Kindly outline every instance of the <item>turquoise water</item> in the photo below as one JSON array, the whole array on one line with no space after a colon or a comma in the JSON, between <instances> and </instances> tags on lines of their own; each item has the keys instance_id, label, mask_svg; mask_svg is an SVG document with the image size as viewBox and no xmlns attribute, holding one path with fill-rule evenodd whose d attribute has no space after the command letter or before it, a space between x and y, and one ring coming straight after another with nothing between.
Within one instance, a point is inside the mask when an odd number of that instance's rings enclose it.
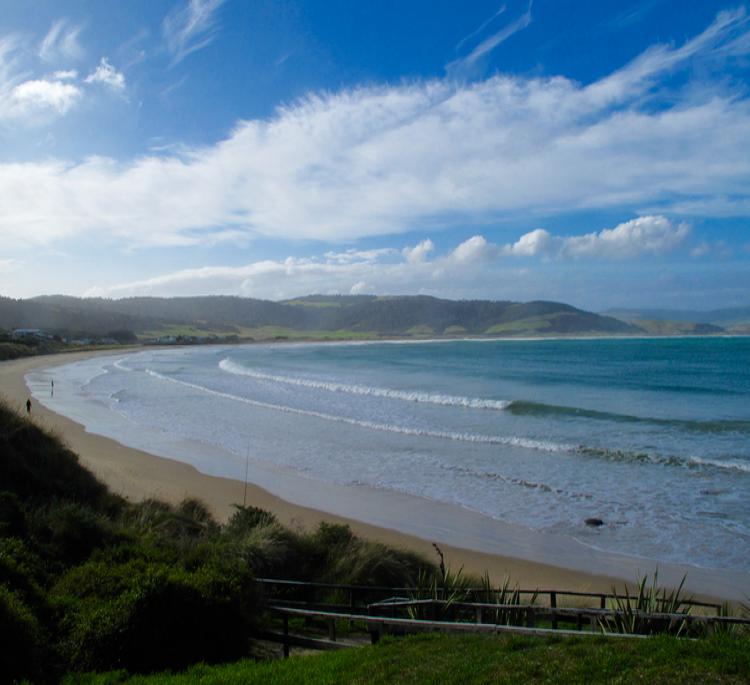
<instances>
[{"instance_id":1,"label":"turquoise water","mask_svg":"<svg viewBox=\"0 0 750 685\"><path fill-rule=\"evenodd\" d=\"M262 345L148 351L116 359L95 359L54 370L57 377L76 386L76 401L94 403L138 427L220 448L233 457L211 465L211 472L240 478L246 454L315 481L393 491L454 505L537 530L571 536L589 545L657 560L750 571L750 338L692 338L676 339L480 341L409 343ZM602 518L606 525L595 531L584 524L586 517ZM64 397L54 409L66 414ZM101 420L97 432L108 432Z\"/></svg>"}]
</instances>

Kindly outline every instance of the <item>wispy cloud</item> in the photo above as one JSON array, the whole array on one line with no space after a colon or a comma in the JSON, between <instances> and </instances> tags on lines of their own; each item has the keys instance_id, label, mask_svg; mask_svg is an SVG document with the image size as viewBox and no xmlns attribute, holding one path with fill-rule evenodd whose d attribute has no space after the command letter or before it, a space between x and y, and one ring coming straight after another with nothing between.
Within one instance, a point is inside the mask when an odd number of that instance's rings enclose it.
<instances>
[{"instance_id":1,"label":"wispy cloud","mask_svg":"<svg viewBox=\"0 0 750 685\"><path fill-rule=\"evenodd\" d=\"M165 18L163 22L163 31L168 50L172 57L172 65L177 64L190 54L207 46L213 41L216 35L216 13L225 0L188 0L186 5L173 9Z\"/></svg>"},{"instance_id":2,"label":"wispy cloud","mask_svg":"<svg viewBox=\"0 0 750 685\"><path fill-rule=\"evenodd\" d=\"M507 8L506 5L502 5L499 9L481 24L477 29L463 37L455 46L455 50L459 51L467 42L472 40L480 34L499 16L505 12Z\"/></svg>"},{"instance_id":3,"label":"wispy cloud","mask_svg":"<svg viewBox=\"0 0 750 685\"><path fill-rule=\"evenodd\" d=\"M125 88L125 78L123 73L118 71L111 65L106 57L102 57L100 62L96 69L87 76L85 80L86 83L98 83L106 86L119 93L123 92Z\"/></svg>"},{"instance_id":4,"label":"wispy cloud","mask_svg":"<svg viewBox=\"0 0 750 685\"><path fill-rule=\"evenodd\" d=\"M62 160L0 166L0 239L44 244L88 234L129 246L204 244L262 235L280 239L343 241L434 227L476 225L510 217L539 217L592 208L613 208L634 213L698 216L720 202L724 215L749 216L750 207L750 99L743 89L719 91L691 83L684 92L660 86L660 74L689 67L694 56L710 57L748 31L744 13L721 13L706 31L682 46L651 49L618 71L587 87L563 77L543 78L497 76L470 84L446 80L368 87L309 97L278 110L271 118L240 122L227 138L212 146L156 153L126 162L98 157L75 163ZM654 92L661 97L658 109L648 99Z\"/></svg>"},{"instance_id":5,"label":"wispy cloud","mask_svg":"<svg viewBox=\"0 0 750 685\"><path fill-rule=\"evenodd\" d=\"M446 71L449 75L460 76L469 70L483 57L516 33L529 26L532 20L531 12L533 0L529 0L527 10L518 18L490 36L481 41L467 56L450 62L446 67ZM497 16L506 10L504 5L498 12L472 35L478 34ZM464 43L470 36L462 41Z\"/></svg>"},{"instance_id":6,"label":"wispy cloud","mask_svg":"<svg viewBox=\"0 0 750 685\"><path fill-rule=\"evenodd\" d=\"M79 36L84 26L73 24L68 18L62 18L54 22L39 46L39 56L43 61L55 64L60 62L81 60L85 53L79 42Z\"/></svg>"}]
</instances>

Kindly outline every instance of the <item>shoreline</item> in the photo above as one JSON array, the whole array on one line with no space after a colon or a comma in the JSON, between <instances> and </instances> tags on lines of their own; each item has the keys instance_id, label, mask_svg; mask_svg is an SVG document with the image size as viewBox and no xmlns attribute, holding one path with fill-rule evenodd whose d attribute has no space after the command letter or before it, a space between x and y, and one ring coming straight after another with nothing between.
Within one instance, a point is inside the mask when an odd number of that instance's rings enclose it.
<instances>
[{"instance_id":1,"label":"shoreline","mask_svg":"<svg viewBox=\"0 0 750 685\"><path fill-rule=\"evenodd\" d=\"M590 572L488 551L474 549L483 543L480 529L471 549L441 539L440 526L433 526L435 535L422 537L398 530L390 525L376 525L283 499L255 484L247 482L248 503L271 511L286 525L314 528L320 521L347 524L361 537L421 553L428 559L435 560L433 542L439 544L449 564L455 569L463 567L465 572L480 575L486 570L497 584L507 575L524 588L559 589L610 592L613 586L622 587L626 581L631 587L636 579L632 569L633 558L614 556L607 567L609 573ZM87 432L81 424L53 412L35 401L31 415L37 423L58 435L79 457L82 464L91 470L114 491L132 501L153 497L175 503L188 496L196 497L205 502L219 520L225 520L233 512L232 503L242 502L245 485L242 481L202 473L189 464L122 445L112 439ZM13 407L20 410L30 392L25 383L25 375L35 369L70 363L96 356L121 355L141 351L135 348L127 350L88 351L31 357L0 364L0 392ZM700 591L694 593L707 598L741 599L729 596L729 584L710 584L711 570L687 567L688 574L703 576ZM441 508L433 503L421 507L415 504L409 513L426 516ZM450 521L451 508L444 508L443 522ZM499 531L507 533L511 527L498 524ZM650 573L650 560L640 560ZM385 522L391 524L398 521L385 517ZM592 558L602 555L592 550ZM515 543L521 538L517 532Z\"/></svg>"}]
</instances>

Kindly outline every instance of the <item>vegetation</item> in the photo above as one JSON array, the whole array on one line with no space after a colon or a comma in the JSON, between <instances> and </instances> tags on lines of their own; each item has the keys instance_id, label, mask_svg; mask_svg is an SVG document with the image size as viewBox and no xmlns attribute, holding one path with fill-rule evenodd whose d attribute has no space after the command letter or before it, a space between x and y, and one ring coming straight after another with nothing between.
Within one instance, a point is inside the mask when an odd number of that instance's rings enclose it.
<instances>
[{"instance_id":1,"label":"vegetation","mask_svg":"<svg viewBox=\"0 0 750 685\"><path fill-rule=\"evenodd\" d=\"M199 661L211 663L237 659L248 654L250 637L260 617L260 599L254 577L263 573L285 578L368 584L409 584L428 563L416 555L358 539L347 526L323 524L314 531L291 530L282 526L271 513L252 507L239 507L226 525L219 525L202 503L190 498L175 506L151 499L134 505L114 495L79 463L75 455L33 423L0 404L0 641L0 681L28 678L35 682L56 681L62 673L119 669L137 673L182 668Z\"/></svg>"},{"instance_id":2,"label":"vegetation","mask_svg":"<svg viewBox=\"0 0 750 685\"><path fill-rule=\"evenodd\" d=\"M603 638L546 639L542 638L440 635L430 634L397 639L384 639L378 645L319 655L312 658L302 656L269 663L246 661L220 666L197 666L180 675L165 674L130 678L124 672L66 680L66 684L114 685L122 682L131 685L181 685L191 683L253 684L274 685L285 683L327 684L332 683L383 684L398 683L433 683L464 685L484 683L629 683L638 682L669 685L696 683L741 684L750 681L750 639L731 639L721 636L698 642L683 641L672 637L660 637L647 640L615 640Z\"/></svg>"},{"instance_id":3,"label":"vegetation","mask_svg":"<svg viewBox=\"0 0 750 685\"><path fill-rule=\"evenodd\" d=\"M317 295L281 302L275 302L239 297L129 298L117 300L52 296L21 300L0 297L0 325L6 328L35 327L51 332L72 331L88 331L90 336L102 336L111 331L134 331L141 338L175 337L204 339L237 335L246 339L265 340L301 338L332 339L390 336L421 337L445 334L492 335L603 333L627 334L640 332L637 327L613 318L586 312L564 304L552 302L454 301L425 296L378 297L374 296L325 296Z\"/></svg>"},{"instance_id":4,"label":"vegetation","mask_svg":"<svg viewBox=\"0 0 750 685\"><path fill-rule=\"evenodd\" d=\"M684 577L678 587L670 591L658 588L658 571L657 569L649 586L647 574L640 580L637 587L637 594L631 597L628 587L624 587L624 595L618 595L615 588L612 593L616 595L613 608L619 613L614 617L605 619L599 623L604 631L611 632L650 635L661 634L684 635L688 630L688 622L685 620L660 618L658 614L672 614L686 616L690 613L690 606L684 607L682 590L686 577Z\"/></svg>"}]
</instances>

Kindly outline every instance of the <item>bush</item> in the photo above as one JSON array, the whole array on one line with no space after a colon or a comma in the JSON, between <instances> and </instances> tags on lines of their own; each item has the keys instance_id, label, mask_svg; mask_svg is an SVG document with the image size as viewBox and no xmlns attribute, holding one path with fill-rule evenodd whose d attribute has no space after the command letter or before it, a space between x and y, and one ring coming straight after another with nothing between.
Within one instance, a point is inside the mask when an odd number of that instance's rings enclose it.
<instances>
[{"instance_id":1,"label":"bush","mask_svg":"<svg viewBox=\"0 0 750 685\"><path fill-rule=\"evenodd\" d=\"M67 605L61 649L68 657L73 668L79 671L123 668L135 672L182 668L197 661L215 662L239 658L246 650L248 634L253 624L256 603L252 577L239 567L205 566L191 574L178 567L134 562L129 564L107 568L103 563L90 563L68 572L56 588L61 604Z\"/></svg>"},{"instance_id":2,"label":"bush","mask_svg":"<svg viewBox=\"0 0 750 685\"><path fill-rule=\"evenodd\" d=\"M0 540L0 584L17 593L22 600L31 606L38 607L44 604L44 592L42 588L46 579L42 560L32 552L22 540L18 539L7 538Z\"/></svg>"},{"instance_id":3,"label":"bush","mask_svg":"<svg viewBox=\"0 0 750 685\"><path fill-rule=\"evenodd\" d=\"M240 537L257 527L268 526L277 522L276 518L272 513L257 507L249 506L234 505L236 510L226 525L225 529L227 534L232 537Z\"/></svg>"},{"instance_id":4,"label":"bush","mask_svg":"<svg viewBox=\"0 0 750 685\"><path fill-rule=\"evenodd\" d=\"M119 533L115 525L106 517L85 505L73 502L57 502L34 514L30 522L33 536L46 551L49 556L66 566L86 560L95 549L111 544L117 540Z\"/></svg>"},{"instance_id":5,"label":"bush","mask_svg":"<svg viewBox=\"0 0 750 685\"><path fill-rule=\"evenodd\" d=\"M0 585L0 683L10 683L25 678L36 682L42 679L45 668L48 664L50 655L46 649L43 632L36 617L21 599L18 594L11 591L4 585Z\"/></svg>"},{"instance_id":6,"label":"bush","mask_svg":"<svg viewBox=\"0 0 750 685\"><path fill-rule=\"evenodd\" d=\"M26 517L20 500L15 493L4 491L0 493L0 538L5 537L23 537L26 533Z\"/></svg>"}]
</instances>

